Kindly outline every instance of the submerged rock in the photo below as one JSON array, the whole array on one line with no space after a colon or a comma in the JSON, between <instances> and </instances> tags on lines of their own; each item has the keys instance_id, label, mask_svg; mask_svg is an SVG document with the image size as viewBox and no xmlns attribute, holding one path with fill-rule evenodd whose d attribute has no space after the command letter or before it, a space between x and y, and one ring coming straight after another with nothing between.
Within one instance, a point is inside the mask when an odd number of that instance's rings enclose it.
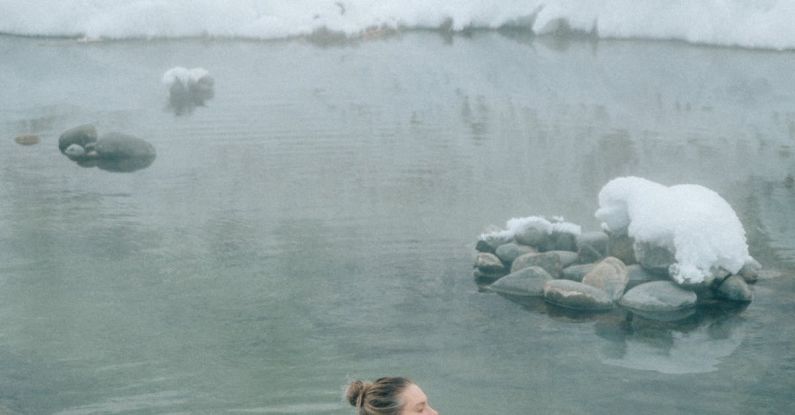
<instances>
[{"instance_id":1,"label":"submerged rock","mask_svg":"<svg viewBox=\"0 0 795 415\"><path fill-rule=\"evenodd\" d=\"M15 137L15 142L18 144L28 146L37 144L41 141L38 135L32 134L23 134Z\"/></svg>"},{"instance_id":2,"label":"submerged rock","mask_svg":"<svg viewBox=\"0 0 795 415\"><path fill-rule=\"evenodd\" d=\"M600 262L590 271L583 277L582 283L598 288L606 292L613 301L620 299L623 294L629 280L626 266L619 259L612 257L608 257Z\"/></svg>"},{"instance_id":3,"label":"submerged rock","mask_svg":"<svg viewBox=\"0 0 795 415\"><path fill-rule=\"evenodd\" d=\"M536 266L531 266L507 275L494 282L489 288L490 290L501 293L522 296L540 296L544 295L544 287L546 282L554 279L544 269Z\"/></svg>"},{"instance_id":4,"label":"submerged rock","mask_svg":"<svg viewBox=\"0 0 795 415\"><path fill-rule=\"evenodd\" d=\"M574 281L561 279L555 279L547 282L544 287L544 296L545 300L553 304L563 307L578 310L597 311L613 309L613 302L606 292L592 286Z\"/></svg>"},{"instance_id":5,"label":"submerged rock","mask_svg":"<svg viewBox=\"0 0 795 415\"><path fill-rule=\"evenodd\" d=\"M633 311L656 313L662 313L678 311L696 306L697 296L694 292L681 288L672 282L673 281L655 281L639 285L626 292L619 302L620 305Z\"/></svg>"}]
</instances>

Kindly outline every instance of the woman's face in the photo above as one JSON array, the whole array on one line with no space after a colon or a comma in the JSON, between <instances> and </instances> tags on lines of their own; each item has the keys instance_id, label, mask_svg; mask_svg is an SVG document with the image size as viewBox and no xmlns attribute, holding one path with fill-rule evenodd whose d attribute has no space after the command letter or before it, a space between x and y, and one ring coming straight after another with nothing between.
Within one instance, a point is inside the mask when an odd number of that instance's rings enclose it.
<instances>
[{"instance_id":1,"label":"woman's face","mask_svg":"<svg viewBox=\"0 0 795 415\"><path fill-rule=\"evenodd\" d=\"M402 393L402 398L405 403L402 412L401 410L401 415L438 415L438 412L436 411L429 405L427 397L421 389L416 384L410 384Z\"/></svg>"}]
</instances>

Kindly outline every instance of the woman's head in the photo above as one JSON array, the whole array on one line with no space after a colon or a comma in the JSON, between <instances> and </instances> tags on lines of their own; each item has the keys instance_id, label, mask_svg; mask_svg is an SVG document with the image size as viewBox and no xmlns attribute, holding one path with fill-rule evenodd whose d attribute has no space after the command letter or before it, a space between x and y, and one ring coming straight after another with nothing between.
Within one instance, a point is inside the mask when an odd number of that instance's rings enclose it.
<instances>
[{"instance_id":1,"label":"woman's head","mask_svg":"<svg viewBox=\"0 0 795 415\"><path fill-rule=\"evenodd\" d=\"M347 388L346 397L355 410L355 415L439 415L429 404L428 400L423 391L409 379L402 377L382 377L371 383L358 380L352 382Z\"/></svg>"}]
</instances>

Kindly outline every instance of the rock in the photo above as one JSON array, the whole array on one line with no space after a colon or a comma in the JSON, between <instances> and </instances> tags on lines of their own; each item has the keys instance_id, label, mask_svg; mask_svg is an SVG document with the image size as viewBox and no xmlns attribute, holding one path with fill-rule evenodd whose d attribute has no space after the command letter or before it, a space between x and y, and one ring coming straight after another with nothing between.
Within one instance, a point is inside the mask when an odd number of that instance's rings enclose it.
<instances>
[{"instance_id":1,"label":"rock","mask_svg":"<svg viewBox=\"0 0 795 415\"><path fill-rule=\"evenodd\" d=\"M503 237L491 235L483 235L478 241L476 245L476 250L480 252L495 253L497 248L503 244L510 242L512 239L508 237Z\"/></svg>"},{"instance_id":2,"label":"rock","mask_svg":"<svg viewBox=\"0 0 795 415\"><path fill-rule=\"evenodd\" d=\"M598 288L606 292L614 302L621 298L628 283L629 279L626 267L619 259L612 257L607 257L599 263L583 277L582 283Z\"/></svg>"},{"instance_id":3,"label":"rock","mask_svg":"<svg viewBox=\"0 0 795 415\"><path fill-rule=\"evenodd\" d=\"M129 172L141 169L147 167L153 162L156 157L156 152L153 146L145 140L129 135L116 132L110 132L102 136L95 144L94 149L96 151L97 167L104 170L119 172Z\"/></svg>"},{"instance_id":4,"label":"rock","mask_svg":"<svg viewBox=\"0 0 795 415\"><path fill-rule=\"evenodd\" d=\"M697 300L697 296L694 292L683 289L678 286L671 281L655 281L639 285L627 291L618 303L627 309L641 313L660 313L675 312L687 309L695 306Z\"/></svg>"},{"instance_id":5,"label":"rock","mask_svg":"<svg viewBox=\"0 0 795 415\"><path fill-rule=\"evenodd\" d=\"M546 244L548 235L545 230L538 226L531 224L521 231L515 234L514 238L518 243L538 248L539 247Z\"/></svg>"},{"instance_id":6,"label":"rock","mask_svg":"<svg viewBox=\"0 0 795 415\"><path fill-rule=\"evenodd\" d=\"M516 258L524 254L531 253L537 253L536 249L530 246L525 245L521 245L513 242L508 242L510 243L503 244L497 247L495 253L504 263L509 264L513 262Z\"/></svg>"},{"instance_id":7,"label":"rock","mask_svg":"<svg viewBox=\"0 0 795 415\"><path fill-rule=\"evenodd\" d=\"M558 256L561 264L561 268L565 268L578 262L578 255L575 251L557 250L549 251L545 252L547 254L554 254Z\"/></svg>"},{"instance_id":8,"label":"rock","mask_svg":"<svg viewBox=\"0 0 795 415\"><path fill-rule=\"evenodd\" d=\"M586 232L579 235L576 240L578 259L579 263L589 263L599 261L607 256L609 236L604 232L596 231L594 232Z\"/></svg>"},{"instance_id":9,"label":"rock","mask_svg":"<svg viewBox=\"0 0 795 415\"><path fill-rule=\"evenodd\" d=\"M554 278L558 278L562 270L561 261L559 255L553 252L547 252L545 253L530 253L519 256L512 262L511 273L515 272L530 266L539 266L549 273Z\"/></svg>"},{"instance_id":10,"label":"rock","mask_svg":"<svg viewBox=\"0 0 795 415\"><path fill-rule=\"evenodd\" d=\"M65 149L64 154L69 158L73 160L78 160L83 157L84 157L86 153L85 148L77 144L72 144Z\"/></svg>"},{"instance_id":11,"label":"rock","mask_svg":"<svg viewBox=\"0 0 795 415\"><path fill-rule=\"evenodd\" d=\"M499 279L489 287L490 290L501 293L522 296L543 296L545 283L553 278L544 269L536 266L531 266L522 269L514 273L509 274Z\"/></svg>"},{"instance_id":12,"label":"rock","mask_svg":"<svg viewBox=\"0 0 795 415\"><path fill-rule=\"evenodd\" d=\"M637 262L634 249L634 239L630 237L625 233L609 232L608 235L608 244L607 255L615 257L621 260L624 264L629 265L636 264Z\"/></svg>"},{"instance_id":13,"label":"rock","mask_svg":"<svg viewBox=\"0 0 795 415\"><path fill-rule=\"evenodd\" d=\"M59 138L59 150L66 155L66 149L71 145L76 144L85 149L90 148L90 144L97 142L97 133L95 127L89 123L84 125L78 126L64 131Z\"/></svg>"},{"instance_id":14,"label":"rock","mask_svg":"<svg viewBox=\"0 0 795 415\"><path fill-rule=\"evenodd\" d=\"M762 267L760 263L753 258L749 258L749 259L739 271L739 275L744 279L746 283L754 283L758 281Z\"/></svg>"},{"instance_id":15,"label":"rock","mask_svg":"<svg viewBox=\"0 0 795 415\"><path fill-rule=\"evenodd\" d=\"M504 270L499 272L490 272L486 273L476 268L473 272L473 276L477 284L490 284L506 275L508 273Z\"/></svg>"},{"instance_id":16,"label":"rock","mask_svg":"<svg viewBox=\"0 0 795 415\"><path fill-rule=\"evenodd\" d=\"M674 253L670 249L645 242L636 242L634 245L634 251L637 261L643 268L652 273L664 276L669 276L669 267L676 262Z\"/></svg>"},{"instance_id":17,"label":"rock","mask_svg":"<svg viewBox=\"0 0 795 415\"><path fill-rule=\"evenodd\" d=\"M539 246L539 251L564 251L577 252L577 243L576 241L577 235L573 233L555 230L553 231L547 236L546 241Z\"/></svg>"},{"instance_id":18,"label":"rock","mask_svg":"<svg viewBox=\"0 0 795 415\"><path fill-rule=\"evenodd\" d=\"M15 141L17 144L29 146L29 145L33 145L37 144L41 141L40 140L39 136L32 134L23 134L16 137L15 136Z\"/></svg>"},{"instance_id":19,"label":"rock","mask_svg":"<svg viewBox=\"0 0 795 415\"><path fill-rule=\"evenodd\" d=\"M586 273L595 267L596 264L592 263L587 264L583 264L573 265L566 267L562 270L562 278L574 281L581 282Z\"/></svg>"},{"instance_id":20,"label":"rock","mask_svg":"<svg viewBox=\"0 0 795 415\"><path fill-rule=\"evenodd\" d=\"M495 255L490 253L479 253L476 258L474 265L477 269L486 274L493 274L497 273L504 272L506 268L499 258Z\"/></svg>"},{"instance_id":21,"label":"rock","mask_svg":"<svg viewBox=\"0 0 795 415\"><path fill-rule=\"evenodd\" d=\"M745 302L749 302L753 300L753 295L749 287L741 276L737 275L732 275L722 282L715 291L715 295L720 298L732 301Z\"/></svg>"},{"instance_id":22,"label":"rock","mask_svg":"<svg viewBox=\"0 0 795 415\"><path fill-rule=\"evenodd\" d=\"M572 309L593 311L608 310L613 307L613 303L607 293L599 289L592 286L574 281L558 279L547 281L544 287L544 297L546 301L559 306Z\"/></svg>"},{"instance_id":23,"label":"rock","mask_svg":"<svg viewBox=\"0 0 795 415\"><path fill-rule=\"evenodd\" d=\"M653 274L645 270L644 268L637 264L636 264L626 266L627 270L628 276L627 290L644 283L661 280L663 277Z\"/></svg>"}]
</instances>

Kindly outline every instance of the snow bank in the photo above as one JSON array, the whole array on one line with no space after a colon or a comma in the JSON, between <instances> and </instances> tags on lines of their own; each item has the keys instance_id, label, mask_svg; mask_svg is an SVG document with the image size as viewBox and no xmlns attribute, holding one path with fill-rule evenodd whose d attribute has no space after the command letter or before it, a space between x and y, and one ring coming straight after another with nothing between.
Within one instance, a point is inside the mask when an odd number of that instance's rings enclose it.
<instances>
[{"instance_id":1,"label":"snow bank","mask_svg":"<svg viewBox=\"0 0 795 415\"><path fill-rule=\"evenodd\" d=\"M426 1L422 0L223 0L0 0L0 32L19 35L48 36L63 36L116 39L166 37L232 37L266 39L306 35L324 29L355 36L375 27L398 28L447 28L458 31L469 28L492 29L503 27L521 28L537 34L553 33L562 29L584 32L607 38L675 39L694 43L754 48L795 49L795 2L788 0L710 0L688 1L646 0L497 0L486 2L475 0Z\"/></svg>"},{"instance_id":2,"label":"snow bank","mask_svg":"<svg viewBox=\"0 0 795 415\"><path fill-rule=\"evenodd\" d=\"M670 249L675 253L676 264L670 270L673 278L680 283L700 283L709 275L711 267L721 267L736 274L750 258L744 229L735 212L727 202L715 192L702 186L690 184L677 185L668 187L639 177L621 177L609 181L599 192L599 208L595 214L606 230L614 232L626 232L637 242L645 242Z\"/></svg>"}]
</instances>

